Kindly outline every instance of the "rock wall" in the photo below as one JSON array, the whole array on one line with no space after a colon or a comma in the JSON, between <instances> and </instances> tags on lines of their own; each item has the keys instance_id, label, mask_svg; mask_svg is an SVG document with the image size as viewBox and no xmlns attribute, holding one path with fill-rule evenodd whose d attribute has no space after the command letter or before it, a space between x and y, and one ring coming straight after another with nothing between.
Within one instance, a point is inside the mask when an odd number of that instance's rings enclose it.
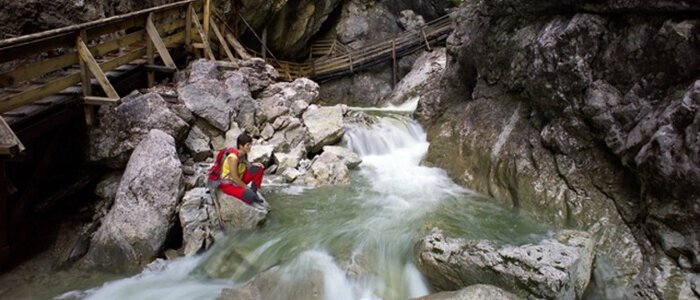
<instances>
[{"instance_id":1,"label":"rock wall","mask_svg":"<svg viewBox=\"0 0 700 300\"><path fill-rule=\"evenodd\" d=\"M467 1L456 15L456 30L448 41L448 64L442 81L423 95L416 117L429 127L430 150L426 161L446 170L459 182L552 224L589 230L598 241L598 265L609 263L613 270L606 282L634 284L631 290L605 290L605 298L619 298L626 294L632 298L669 299L697 297L700 266L698 230L700 226L700 157L698 147L700 120L700 19L693 15L700 7L699 3L636 1L583 3L576 1L547 1L534 3L513 0L500 2Z\"/></svg>"}]
</instances>

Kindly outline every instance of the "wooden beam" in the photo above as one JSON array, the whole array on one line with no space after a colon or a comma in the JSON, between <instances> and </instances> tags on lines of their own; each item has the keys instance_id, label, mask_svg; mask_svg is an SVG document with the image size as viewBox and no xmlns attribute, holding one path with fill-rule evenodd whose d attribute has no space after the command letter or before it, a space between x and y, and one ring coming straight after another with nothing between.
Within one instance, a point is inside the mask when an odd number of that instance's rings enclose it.
<instances>
[{"instance_id":1,"label":"wooden beam","mask_svg":"<svg viewBox=\"0 0 700 300\"><path fill-rule=\"evenodd\" d=\"M235 37L230 32L226 32L225 35L226 39L240 57L245 60L249 59L253 57L248 53L243 45L239 43Z\"/></svg>"},{"instance_id":2,"label":"wooden beam","mask_svg":"<svg viewBox=\"0 0 700 300\"><path fill-rule=\"evenodd\" d=\"M92 86L90 78L89 69L86 62L80 58L80 50L76 58L77 58L79 62L81 71L80 72L80 76L82 84L83 96L87 97L92 95ZM95 122L95 111L93 107L86 105L83 107L84 111L85 121L87 125L93 125ZM84 44L81 40L87 38L87 33L83 30L77 38L76 41L76 49L80 49L80 44Z\"/></svg>"},{"instance_id":3,"label":"wooden beam","mask_svg":"<svg viewBox=\"0 0 700 300\"><path fill-rule=\"evenodd\" d=\"M423 28L421 28L420 31L421 33L426 46L427 51L432 52L432 50Z\"/></svg>"},{"instance_id":4,"label":"wooden beam","mask_svg":"<svg viewBox=\"0 0 700 300\"><path fill-rule=\"evenodd\" d=\"M204 4L203 13L203 22L204 40L208 42L209 42L209 32L211 17L211 0L205 0Z\"/></svg>"},{"instance_id":5,"label":"wooden beam","mask_svg":"<svg viewBox=\"0 0 700 300\"><path fill-rule=\"evenodd\" d=\"M0 155L14 156L25 150L25 148L21 141L18 139L14 132L9 126L4 119L0 115Z\"/></svg>"},{"instance_id":6,"label":"wooden beam","mask_svg":"<svg viewBox=\"0 0 700 300\"><path fill-rule=\"evenodd\" d=\"M192 3L190 3L187 8L186 16L185 29L185 48L187 51L191 51L190 46L191 46L192 38L192 16L191 11L194 9Z\"/></svg>"},{"instance_id":7,"label":"wooden beam","mask_svg":"<svg viewBox=\"0 0 700 300\"><path fill-rule=\"evenodd\" d=\"M215 33L215 35L220 42L221 46L226 54L226 55L230 61L235 63L235 59L225 39L221 33L218 27L215 23L216 22L212 22L211 24L213 32Z\"/></svg>"},{"instance_id":8,"label":"wooden beam","mask_svg":"<svg viewBox=\"0 0 700 300\"><path fill-rule=\"evenodd\" d=\"M202 43L204 47L205 55L210 59L214 60L215 58L205 34L201 25L199 22L199 18L193 8L191 12L193 16L193 21L197 30L198 33L202 39Z\"/></svg>"},{"instance_id":9,"label":"wooden beam","mask_svg":"<svg viewBox=\"0 0 700 300\"><path fill-rule=\"evenodd\" d=\"M266 45L267 41L267 27L263 28L261 40L261 55L263 60L265 60L267 55L267 49Z\"/></svg>"},{"instance_id":10,"label":"wooden beam","mask_svg":"<svg viewBox=\"0 0 700 300\"><path fill-rule=\"evenodd\" d=\"M109 81L101 68L97 63L82 39L78 36L78 52L80 56L81 60L83 60L92 74L93 74L109 98L119 98L118 94ZM90 96L89 94L84 96Z\"/></svg>"},{"instance_id":11,"label":"wooden beam","mask_svg":"<svg viewBox=\"0 0 700 300\"><path fill-rule=\"evenodd\" d=\"M177 70L177 68L172 68L165 66L148 64L144 66L145 70L163 73L167 73L171 74L176 72Z\"/></svg>"},{"instance_id":12,"label":"wooden beam","mask_svg":"<svg viewBox=\"0 0 700 300\"><path fill-rule=\"evenodd\" d=\"M146 23L146 30L151 41L154 45L164 63L167 67L176 68L176 66L163 41L161 38L157 29L153 22L153 14L149 14Z\"/></svg>"},{"instance_id":13,"label":"wooden beam","mask_svg":"<svg viewBox=\"0 0 700 300\"><path fill-rule=\"evenodd\" d=\"M151 65L155 63L154 50L154 45L151 39L147 38L145 42L146 44L146 49L147 63ZM147 85L149 89L155 85L155 74L153 71L147 70Z\"/></svg>"},{"instance_id":14,"label":"wooden beam","mask_svg":"<svg viewBox=\"0 0 700 300\"><path fill-rule=\"evenodd\" d=\"M89 105L110 105L118 103L120 100L120 98L99 97L98 97L96 96L83 96L84 104Z\"/></svg>"}]
</instances>

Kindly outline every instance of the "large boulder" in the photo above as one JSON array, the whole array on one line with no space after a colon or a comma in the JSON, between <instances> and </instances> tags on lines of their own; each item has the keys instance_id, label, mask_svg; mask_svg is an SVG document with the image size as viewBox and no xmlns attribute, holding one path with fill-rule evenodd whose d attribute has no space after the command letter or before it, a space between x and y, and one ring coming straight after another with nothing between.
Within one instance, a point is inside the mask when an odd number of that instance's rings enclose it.
<instances>
[{"instance_id":1,"label":"large boulder","mask_svg":"<svg viewBox=\"0 0 700 300\"><path fill-rule=\"evenodd\" d=\"M418 298L414 298L413 300L518 300L522 298L494 286L482 284L475 284L457 291L441 292Z\"/></svg>"},{"instance_id":2,"label":"large boulder","mask_svg":"<svg viewBox=\"0 0 700 300\"><path fill-rule=\"evenodd\" d=\"M362 161L358 154L357 154L351 150L344 147L336 146L323 146L323 153L329 153L334 155L338 157L349 169L353 169L358 167Z\"/></svg>"},{"instance_id":3,"label":"large boulder","mask_svg":"<svg viewBox=\"0 0 700 300\"><path fill-rule=\"evenodd\" d=\"M306 158L306 151L302 144L300 144L288 152L274 152L273 156L274 162L277 166L277 172L282 173L288 169L293 169L297 167L302 159Z\"/></svg>"},{"instance_id":4,"label":"large boulder","mask_svg":"<svg viewBox=\"0 0 700 300\"><path fill-rule=\"evenodd\" d=\"M163 131L179 140L183 138L188 128L188 124L168 109L167 104L159 94L155 93L142 94L133 94L123 98L121 104L115 107L104 106L98 111L99 122L97 126L90 127L88 131L88 160L100 162L112 168L124 168L133 150L139 142L148 135L151 129L158 129Z\"/></svg>"},{"instance_id":5,"label":"large boulder","mask_svg":"<svg viewBox=\"0 0 700 300\"><path fill-rule=\"evenodd\" d=\"M486 240L467 240L445 237L441 231L435 229L430 234L418 242L415 249L417 266L433 287L439 290L453 290L476 284L490 284L512 292L524 298L534 297L540 299L581 299L590 279L595 247L590 235L584 232L565 231L556 235L554 239L541 241L538 245L527 244L520 246L502 245Z\"/></svg>"},{"instance_id":6,"label":"large boulder","mask_svg":"<svg viewBox=\"0 0 700 300\"><path fill-rule=\"evenodd\" d=\"M288 116L283 116L277 119L276 119L272 126L276 131L268 141L269 144L274 146L274 152L288 152L300 145L304 145L307 134L308 136L307 130L300 119Z\"/></svg>"},{"instance_id":7,"label":"large boulder","mask_svg":"<svg viewBox=\"0 0 700 300\"><path fill-rule=\"evenodd\" d=\"M135 149L121 180L113 207L105 218L93 238L91 247L84 259L84 265L91 267L99 267L111 270L136 270L155 259L162 250L168 231L172 225L178 201L182 192L180 186L182 175L181 164L177 156L174 138L161 130L153 129Z\"/></svg>"},{"instance_id":8,"label":"large boulder","mask_svg":"<svg viewBox=\"0 0 700 300\"><path fill-rule=\"evenodd\" d=\"M221 210L221 216L224 223L229 227L243 229L253 229L263 225L270 210L268 209L269 205L266 201L262 206L256 207L246 204L241 200L217 190L217 195Z\"/></svg>"},{"instance_id":9,"label":"large boulder","mask_svg":"<svg viewBox=\"0 0 700 300\"><path fill-rule=\"evenodd\" d=\"M411 70L397 85L388 99L388 102L395 104L400 104L413 97L422 95L425 88L430 86L430 82L440 79L444 71L446 64L446 52L445 48L437 48L430 52L423 52L419 58L415 62Z\"/></svg>"},{"instance_id":10,"label":"large boulder","mask_svg":"<svg viewBox=\"0 0 700 300\"><path fill-rule=\"evenodd\" d=\"M193 83L185 84L178 87L179 98L193 114L207 121L209 124L222 131L228 131L233 110L232 106L228 102L228 94L226 90L225 85L217 80L200 80Z\"/></svg>"},{"instance_id":11,"label":"large boulder","mask_svg":"<svg viewBox=\"0 0 700 300\"><path fill-rule=\"evenodd\" d=\"M340 141L344 133L343 114L342 108L338 105L330 107L309 108L303 115L303 121L309 133L307 147L308 152L313 153L319 152L323 146L335 144Z\"/></svg>"},{"instance_id":12,"label":"large boulder","mask_svg":"<svg viewBox=\"0 0 700 300\"><path fill-rule=\"evenodd\" d=\"M276 83L271 85L262 92L260 96L263 100L266 98L275 97L288 104L287 106L295 101L302 101L313 104L317 102L319 95L319 85L315 82L306 78L299 78L290 83L284 82Z\"/></svg>"},{"instance_id":13,"label":"large boulder","mask_svg":"<svg viewBox=\"0 0 700 300\"><path fill-rule=\"evenodd\" d=\"M306 172L299 181L306 185L315 187L329 185L346 185L351 183L349 174L349 170L342 158L330 152L325 152L315 158Z\"/></svg>"}]
</instances>

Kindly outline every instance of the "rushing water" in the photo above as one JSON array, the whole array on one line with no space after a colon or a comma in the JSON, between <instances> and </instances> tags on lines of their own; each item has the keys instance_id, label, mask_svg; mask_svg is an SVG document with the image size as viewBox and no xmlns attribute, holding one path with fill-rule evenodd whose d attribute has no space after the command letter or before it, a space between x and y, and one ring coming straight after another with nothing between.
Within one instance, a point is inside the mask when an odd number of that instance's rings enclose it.
<instances>
[{"instance_id":1,"label":"rushing water","mask_svg":"<svg viewBox=\"0 0 700 300\"><path fill-rule=\"evenodd\" d=\"M64 294L62 298L113 299L214 299L222 289L240 286L257 275L266 277L260 285L269 299L404 299L428 294L430 290L413 263L412 249L418 239L434 227L442 228L449 236L477 239L483 238L518 244L537 241L546 234L546 229L529 219L498 206L478 195L453 183L442 170L419 165L429 146L423 129L416 122L405 116L384 113L373 125L349 125L343 143L363 158L359 170L352 172L352 185L307 189L291 186L267 187L273 190L268 197L273 209L266 224L261 229L230 232L216 243L213 249L200 256L179 259L171 262L157 261L137 276L111 282L87 291Z\"/></svg>"}]
</instances>

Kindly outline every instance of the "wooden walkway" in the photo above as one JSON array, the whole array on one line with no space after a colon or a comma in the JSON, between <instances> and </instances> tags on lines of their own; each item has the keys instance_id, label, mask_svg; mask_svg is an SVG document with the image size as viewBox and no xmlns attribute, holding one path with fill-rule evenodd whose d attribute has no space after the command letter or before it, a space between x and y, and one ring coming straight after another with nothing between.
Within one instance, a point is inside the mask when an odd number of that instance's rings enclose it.
<instances>
[{"instance_id":1,"label":"wooden walkway","mask_svg":"<svg viewBox=\"0 0 700 300\"><path fill-rule=\"evenodd\" d=\"M324 81L335 77L344 76L376 65L388 61L393 61L395 70L397 59L421 49L431 50L432 45L444 41L452 31L452 23L449 16L444 16L427 24L424 28L413 31L406 31L399 34L390 39L359 49L351 49L336 40L327 40L318 42L311 46L310 53L310 59L306 62L300 63L272 60L268 59L268 63L272 65L282 74L291 79L302 77L307 77L317 81ZM322 56L314 59L313 56Z\"/></svg>"}]
</instances>

